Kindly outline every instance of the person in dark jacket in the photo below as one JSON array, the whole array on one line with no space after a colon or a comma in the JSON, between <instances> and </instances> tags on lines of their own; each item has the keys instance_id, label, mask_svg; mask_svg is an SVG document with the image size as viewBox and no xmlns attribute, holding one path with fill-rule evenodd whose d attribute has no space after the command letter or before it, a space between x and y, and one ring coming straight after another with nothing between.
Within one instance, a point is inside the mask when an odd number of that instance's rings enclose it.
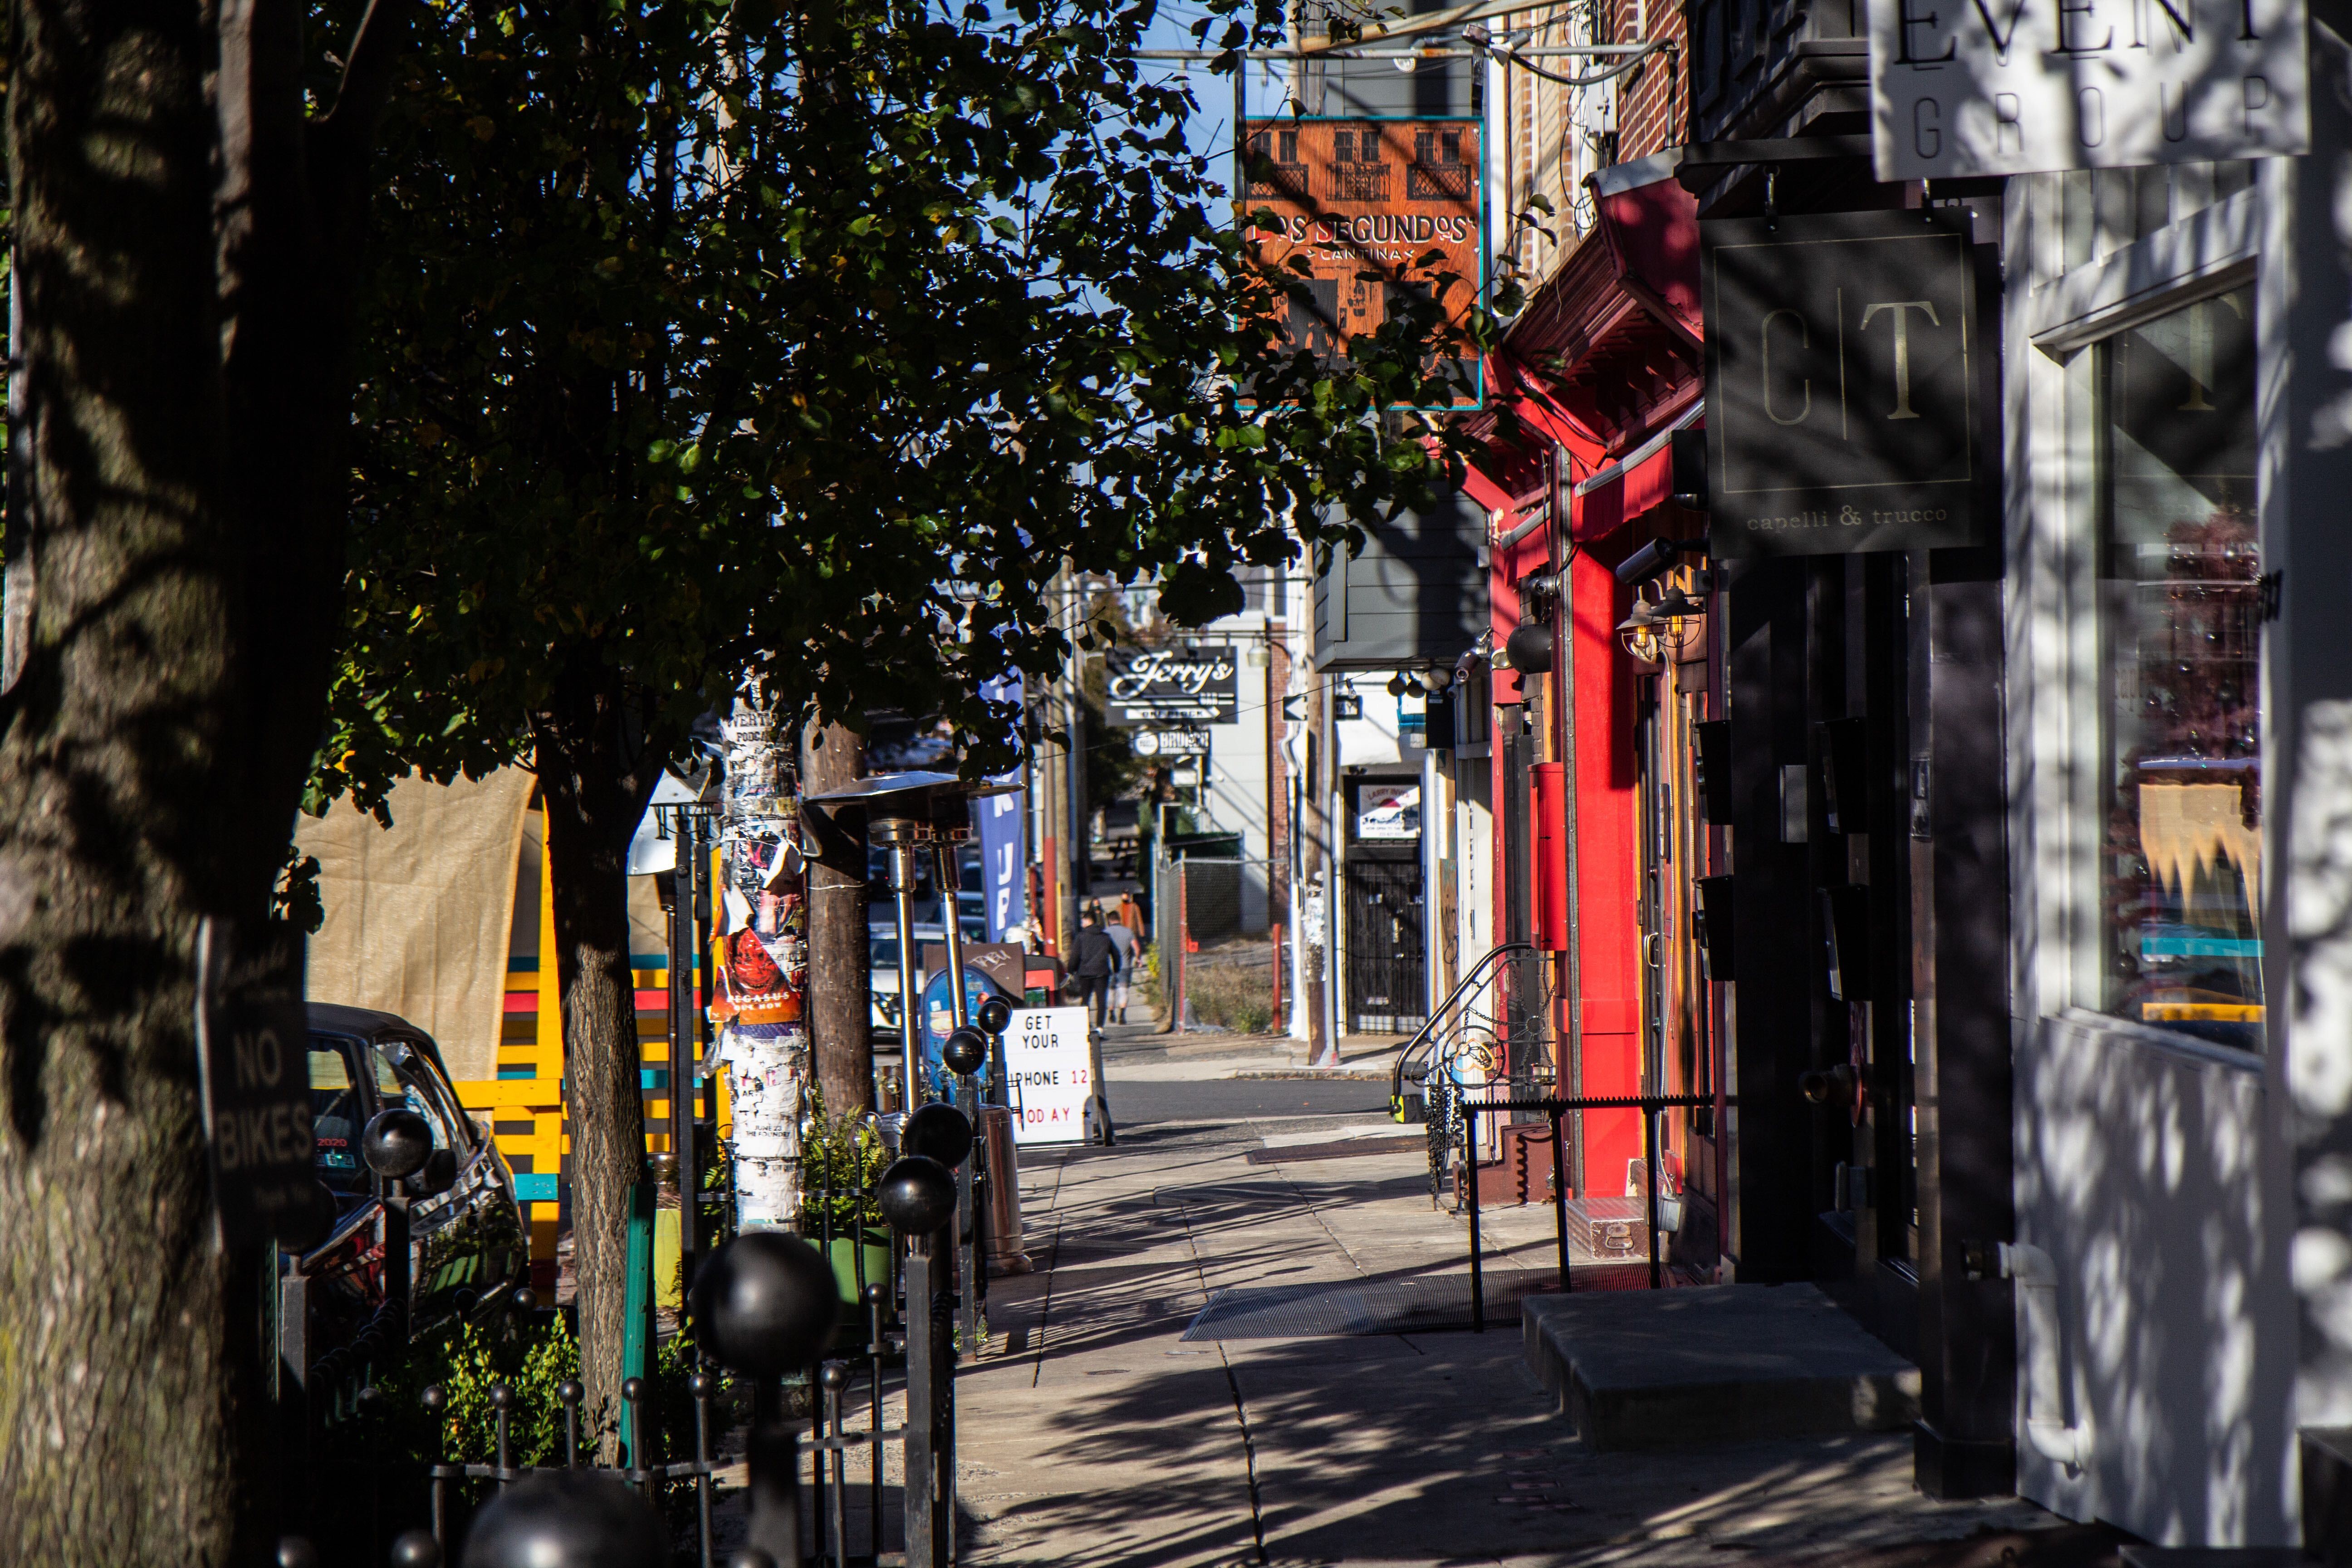
<instances>
[{"instance_id":1,"label":"person in dark jacket","mask_svg":"<svg viewBox=\"0 0 2352 1568\"><path fill-rule=\"evenodd\" d=\"M1079 984L1081 1005L1091 1005L1094 1026L1103 1026L1112 976L1124 967L1116 943L1102 928L1098 914L1090 910L1086 915L1075 943L1073 973Z\"/></svg>"}]
</instances>

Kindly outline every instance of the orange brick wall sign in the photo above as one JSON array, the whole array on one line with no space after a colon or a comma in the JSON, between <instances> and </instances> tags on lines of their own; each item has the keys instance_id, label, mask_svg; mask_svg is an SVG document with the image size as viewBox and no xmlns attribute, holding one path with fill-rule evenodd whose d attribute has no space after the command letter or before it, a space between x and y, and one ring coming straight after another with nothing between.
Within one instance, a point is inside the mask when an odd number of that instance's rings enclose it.
<instances>
[{"instance_id":1,"label":"orange brick wall sign","mask_svg":"<svg viewBox=\"0 0 2352 1568\"><path fill-rule=\"evenodd\" d=\"M1252 177L1241 209L1246 216L1269 213L1279 227L1252 231L1263 259L1286 270L1293 257L1305 260L1307 290L1284 303L1284 337L1326 362L1340 363L1347 339L1379 328L1399 292L1433 293L1443 274L1455 275L1439 297L1456 330L1466 322L1483 284L1481 206L1484 168L1478 121L1464 120L1329 120L1278 118L1245 121ZM1465 345L1458 350L1456 406L1474 406L1484 400L1480 367Z\"/></svg>"}]
</instances>

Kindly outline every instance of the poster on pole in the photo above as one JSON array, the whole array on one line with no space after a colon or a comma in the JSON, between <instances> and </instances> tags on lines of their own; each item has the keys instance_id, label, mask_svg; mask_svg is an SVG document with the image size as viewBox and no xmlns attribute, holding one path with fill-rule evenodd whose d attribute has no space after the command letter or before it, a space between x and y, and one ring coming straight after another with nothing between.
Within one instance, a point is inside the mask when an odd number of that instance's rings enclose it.
<instances>
[{"instance_id":1,"label":"poster on pole","mask_svg":"<svg viewBox=\"0 0 2352 1568\"><path fill-rule=\"evenodd\" d=\"M1004 1037L1005 1057L1015 1112L1015 1142L1020 1145L1073 1143L1084 1142L1087 1132L1085 1108L1098 1091L1094 1081L1087 1007L1078 1006L1014 1009Z\"/></svg>"},{"instance_id":2,"label":"poster on pole","mask_svg":"<svg viewBox=\"0 0 2352 1568\"><path fill-rule=\"evenodd\" d=\"M1377 331L1402 295L1439 296L1451 328L1464 329L1485 285L1482 205L1484 168L1479 121L1455 119L1282 119L1246 120L1249 178L1241 214L1270 213L1278 227L1251 231L1264 260L1299 276L1307 288L1283 304L1285 342L1336 366L1344 364L1347 339ZM1483 364L1474 352L1453 363L1456 408L1484 405Z\"/></svg>"}]
</instances>

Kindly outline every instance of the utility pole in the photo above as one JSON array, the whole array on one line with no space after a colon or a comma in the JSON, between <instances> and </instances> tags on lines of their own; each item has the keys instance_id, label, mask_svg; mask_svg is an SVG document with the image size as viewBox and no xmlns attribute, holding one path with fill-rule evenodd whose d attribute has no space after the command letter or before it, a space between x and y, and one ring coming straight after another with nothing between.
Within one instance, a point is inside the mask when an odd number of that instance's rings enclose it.
<instances>
[{"instance_id":1,"label":"utility pole","mask_svg":"<svg viewBox=\"0 0 2352 1568\"><path fill-rule=\"evenodd\" d=\"M1074 958L1076 935L1076 886L1075 866L1076 805L1072 796L1076 780L1071 752L1082 741L1076 691L1076 658L1049 687L1048 721L1063 729L1064 740L1046 765L1047 841L1044 847L1049 910L1045 929L1055 950L1067 963ZM1055 601L1065 630L1075 637L1076 628L1072 609L1073 575L1066 560L1056 582Z\"/></svg>"},{"instance_id":2,"label":"utility pole","mask_svg":"<svg viewBox=\"0 0 2352 1568\"><path fill-rule=\"evenodd\" d=\"M1338 893L1330 847L1330 826L1325 808L1326 779L1337 760L1330 754L1331 728L1325 721L1330 682L1318 676L1308 686L1305 776L1300 793L1302 885L1306 894L1300 926L1310 1064L1336 1065L1338 1050L1327 1026L1333 955L1328 937L1329 921L1318 917Z\"/></svg>"},{"instance_id":3,"label":"utility pole","mask_svg":"<svg viewBox=\"0 0 2352 1568\"><path fill-rule=\"evenodd\" d=\"M1091 895L1091 814L1087 770L1087 710L1084 684L1085 655L1082 650L1074 657L1066 682L1066 718L1069 738L1068 763L1070 897L1073 923L1081 897ZM1075 923L1069 936L1075 943Z\"/></svg>"},{"instance_id":4,"label":"utility pole","mask_svg":"<svg viewBox=\"0 0 2352 1568\"><path fill-rule=\"evenodd\" d=\"M808 864L809 969L805 1013L812 1037L814 1071L828 1115L874 1109L873 1064L866 881L813 861ZM811 724L803 731L801 777L805 796L844 789L866 775L862 750L856 736L843 727ZM901 1007L914 1006L916 997L901 996Z\"/></svg>"}]
</instances>

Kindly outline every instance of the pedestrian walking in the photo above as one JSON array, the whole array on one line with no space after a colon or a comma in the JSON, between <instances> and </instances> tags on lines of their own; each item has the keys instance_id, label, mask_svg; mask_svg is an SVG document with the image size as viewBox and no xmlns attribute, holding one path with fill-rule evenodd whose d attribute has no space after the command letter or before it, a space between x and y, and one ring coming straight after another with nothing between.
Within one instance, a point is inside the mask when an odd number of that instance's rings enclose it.
<instances>
[{"instance_id":1,"label":"pedestrian walking","mask_svg":"<svg viewBox=\"0 0 2352 1568\"><path fill-rule=\"evenodd\" d=\"M1118 914L1103 928L1118 952L1119 966L1111 978L1109 1005L1114 1021L1125 1025L1132 977L1141 961L1141 942L1137 931L1123 918L1130 905L1123 900Z\"/></svg>"},{"instance_id":2,"label":"pedestrian walking","mask_svg":"<svg viewBox=\"0 0 2352 1568\"><path fill-rule=\"evenodd\" d=\"M1118 948L1103 928L1098 910L1087 910L1075 944L1073 975L1078 988L1080 1004L1091 1007L1094 1025L1099 1028L1105 1022L1111 981L1121 970L1121 960Z\"/></svg>"}]
</instances>

